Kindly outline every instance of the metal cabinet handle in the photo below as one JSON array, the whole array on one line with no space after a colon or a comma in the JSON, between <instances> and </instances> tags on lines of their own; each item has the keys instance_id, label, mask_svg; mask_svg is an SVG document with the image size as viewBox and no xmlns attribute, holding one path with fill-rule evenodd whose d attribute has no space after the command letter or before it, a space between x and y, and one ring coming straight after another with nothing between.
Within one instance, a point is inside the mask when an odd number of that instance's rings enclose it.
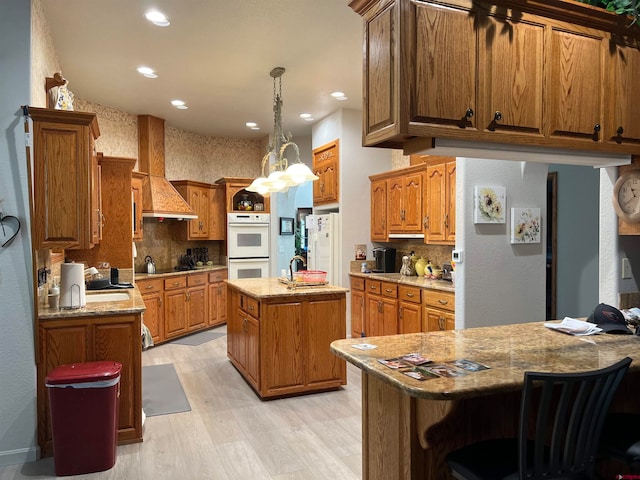
<instances>
[{"instance_id":1,"label":"metal cabinet handle","mask_svg":"<svg viewBox=\"0 0 640 480\"><path fill-rule=\"evenodd\" d=\"M599 139L599 133L601 129L601 125L597 123L597 124L594 125L594 129L592 137L593 142L594 141L598 141Z\"/></svg>"},{"instance_id":2,"label":"metal cabinet handle","mask_svg":"<svg viewBox=\"0 0 640 480\"><path fill-rule=\"evenodd\" d=\"M438 303L440 303L442 305L447 305L448 303L448 301L446 300L438 299Z\"/></svg>"},{"instance_id":3,"label":"metal cabinet handle","mask_svg":"<svg viewBox=\"0 0 640 480\"><path fill-rule=\"evenodd\" d=\"M412 294L414 293L408 292L406 294L407 297L412 298L416 295Z\"/></svg>"},{"instance_id":4,"label":"metal cabinet handle","mask_svg":"<svg viewBox=\"0 0 640 480\"><path fill-rule=\"evenodd\" d=\"M448 220L449 216L448 212L446 215L445 213L444 222L444 226L445 228L449 228Z\"/></svg>"},{"instance_id":5,"label":"metal cabinet handle","mask_svg":"<svg viewBox=\"0 0 640 480\"><path fill-rule=\"evenodd\" d=\"M144 288L149 289L151 289L155 286L151 285L148 285Z\"/></svg>"},{"instance_id":6,"label":"metal cabinet handle","mask_svg":"<svg viewBox=\"0 0 640 480\"><path fill-rule=\"evenodd\" d=\"M459 128L465 129L467 126L471 126L470 118L473 117L474 113L473 109L469 107L465 112L464 116L462 117L458 123Z\"/></svg>"},{"instance_id":7,"label":"metal cabinet handle","mask_svg":"<svg viewBox=\"0 0 640 480\"><path fill-rule=\"evenodd\" d=\"M249 305L248 308L248 310L253 311L254 309L253 305Z\"/></svg>"},{"instance_id":8,"label":"metal cabinet handle","mask_svg":"<svg viewBox=\"0 0 640 480\"><path fill-rule=\"evenodd\" d=\"M474 113L473 109L469 107L466 111L465 114L465 118L469 118L473 117Z\"/></svg>"},{"instance_id":9,"label":"metal cabinet handle","mask_svg":"<svg viewBox=\"0 0 640 480\"><path fill-rule=\"evenodd\" d=\"M500 111L496 111L492 120L487 127L489 131L495 131L496 127L497 126L499 121L502 120L502 114Z\"/></svg>"},{"instance_id":10,"label":"metal cabinet handle","mask_svg":"<svg viewBox=\"0 0 640 480\"><path fill-rule=\"evenodd\" d=\"M393 289L387 288L385 288L385 292L390 293L394 290Z\"/></svg>"},{"instance_id":11,"label":"metal cabinet handle","mask_svg":"<svg viewBox=\"0 0 640 480\"><path fill-rule=\"evenodd\" d=\"M496 111L494 114L494 121L497 122L501 120L502 120L502 115L500 111Z\"/></svg>"},{"instance_id":12,"label":"metal cabinet handle","mask_svg":"<svg viewBox=\"0 0 640 480\"><path fill-rule=\"evenodd\" d=\"M402 320L403 318L403 307L400 307L399 310L399 319Z\"/></svg>"},{"instance_id":13,"label":"metal cabinet handle","mask_svg":"<svg viewBox=\"0 0 640 480\"><path fill-rule=\"evenodd\" d=\"M376 288L376 286L375 285L371 285L370 288L371 290L375 290Z\"/></svg>"}]
</instances>

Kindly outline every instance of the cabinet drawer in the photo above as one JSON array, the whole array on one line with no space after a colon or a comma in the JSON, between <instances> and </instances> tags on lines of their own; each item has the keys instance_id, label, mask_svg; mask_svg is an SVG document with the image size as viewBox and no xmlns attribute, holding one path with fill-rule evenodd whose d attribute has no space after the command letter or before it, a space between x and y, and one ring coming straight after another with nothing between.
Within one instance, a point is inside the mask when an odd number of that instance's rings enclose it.
<instances>
[{"instance_id":1,"label":"cabinet drawer","mask_svg":"<svg viewBox=\"0 0 640 480\"><path fill-rule=\"evenodd\" d=\"M423 293L424 305L444 310L453 311L455 310L455 293L451 292L442 291L426 289Z\"/></svg>"},{"instance_id":2,"label":"cabinet drawer","mask_svg":"<svg viewBox=\"0 0 640 480\"><path fill-rule=\"evenodd\" d=\"M406 301L414 303L421 303L421 289L416 287L411 287L402 285L398 285L398 298L403 301Z\"/></svg>"},{"instance_id":3,"label":"cabinet drawer","mask_svg":"<svg viewBox=\"0 0 640 480\"><path fill-rule=\"evenodd\" d=\"M382 282L381 281L373 280L366 279L365 284L365 286L367 293L380 295L381 293L381 286Z\"/></svg>"},{"instance_id":4,"label":"cabinet drawer","mask_svg":"<svg viewBox=\"0 0 640 480\"><path fill-rule=\"evenodd\" d=\"M187 279L186 281L186 275L181 276L175 276L168 278L164 280L164 290L171 290L183 288L186 288Z\"/></svg>"},{"instance_id":5,"label":"cabinet drawer","mask_svg":"<svg viewBox=\"0 0 640 480\"><path fill-rule=\"evenodd\" d=\"M381 282L381 292L382 296L383 296L391 298L398 298L398 288L397 284L393 283L385 282Z\"/></svg>"},{"instance_id":6,"label":"cabinet drawer","mask_svg":"<svg viewBox=\"0 0 640 480\"><path fill-rule=\"evenodd\" d=\"M206 285L208 282L206 273L202 273L200 274L196 274L188 275L187 278L187 285L190 287L204 285Z\"/></svg>"},{"instance_id":7,"label":"cabinet drawer","mask_svg":"<svg viewBox=\"0 0 640 480\"><path fill-rule=\"evenodd\" d=\"M143 280L136 282L136 284L141 294L144 295L149 293L162 292L164 285L164 281L161 279L155 279L153 280Z\"/></svg>"},{"instance_id":8,"label":"cabinet drawer","mask_svg":"<svg viewBox=\"0 0 640 480\"><path fill-rule=\"evenodd\" d=\"M227 271L228 270L220 270L218 271L210 272L209 275L209 283L216 283L224 280L228 278Z\"/></svg>"},{"instance_id":9,"label":"cabinet drawer","mask_svg":"<svg viewBox=\"0 0 640 480\"><path fill-rule=\"evenodd\" d=\"M351 277L351 288L354 290L365 290L365 279L364 279L360 277Z\"/></svg>"},{"instance_id":10,"label":"cabinet drawer","mask_svg":"<svg viewBox=\"0 0 640 480\"><path fill-rule=\"evenodd\" d=\"M259 318L259 303L257 299L244 295L240 295L240 308L248 313L254 317Z\"/></svg>"}]
</instances>

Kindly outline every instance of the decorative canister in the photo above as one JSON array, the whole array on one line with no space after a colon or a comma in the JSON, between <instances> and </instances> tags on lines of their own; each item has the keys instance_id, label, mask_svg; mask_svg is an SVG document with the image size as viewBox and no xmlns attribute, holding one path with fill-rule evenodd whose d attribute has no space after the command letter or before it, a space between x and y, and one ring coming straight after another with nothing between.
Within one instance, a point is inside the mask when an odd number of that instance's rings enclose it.
<instances>
[{"instance_id":1,"label":"decorative canister","mask_svg":"<svg viewBox=\"0 0 640 480\"><path fill-rule=\"evenodd\" d=\"M411 266L411 262L410 257L406 255L402 257L402 265L399 273L405 276L409 276L413 275L413 272Z\"/></svg>"},{"instance_id":2,"label":"decorative canister","mask_svg":"<svg viewBox=\"0 0 640 480\"><path fill-rule=\"evenodd\" d=\"M416 262L415 267L416 273L418 276L422 276L425 274L426 264L427 264L426 260L422 257L420 257Z\"/></svg>"}]
</instances>

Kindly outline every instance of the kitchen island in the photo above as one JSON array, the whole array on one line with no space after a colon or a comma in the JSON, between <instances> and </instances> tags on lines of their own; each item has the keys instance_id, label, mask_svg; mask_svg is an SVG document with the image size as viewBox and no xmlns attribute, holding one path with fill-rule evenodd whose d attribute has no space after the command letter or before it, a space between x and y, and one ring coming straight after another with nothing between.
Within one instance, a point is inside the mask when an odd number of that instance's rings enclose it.
<instances>
[{"instance_id":1,"label":"kitchen island","mask_svg":"<svg viewBox=\"0 0 640 480\"><path fill-rule=\"evenodd\" d=\"M346 363L330 353L330 345L334 340L346 338L346 288L329 285L313 286L301 286L291 289L275 278L262 279L243 279L227 280L227 324L228 358L243 377L260 397L266 399L336 389L346 384Z\"/></svg>"},{"instance_id":2,"label":"kitchen island","mask_svg":"<svg viewBox=\"0 0 640 480\"><path fill-rule=\"evenodd\" d=\"M363 422L363 480L452 479L444 460L447 453L470 443L495 437L516 436L524 371L576 372L606 367L627 356L634 359L611 408L620 411L640 411L633 385L640 375L640 337L633 335L598 335L586 337L576 337L547 329L541 322L459 330L338 340L331 343L331 352L362 370ZM396 358L410 353L419 353L433 362L424 366L445 365L445 369L453 370L456 376L419 380L404 374L412 368L392 369L378 361ZM468 370L460 369L449 362L467 360ZM363 351L353 346L364 342L377 348Z\"/></svg>"}]
</instances>

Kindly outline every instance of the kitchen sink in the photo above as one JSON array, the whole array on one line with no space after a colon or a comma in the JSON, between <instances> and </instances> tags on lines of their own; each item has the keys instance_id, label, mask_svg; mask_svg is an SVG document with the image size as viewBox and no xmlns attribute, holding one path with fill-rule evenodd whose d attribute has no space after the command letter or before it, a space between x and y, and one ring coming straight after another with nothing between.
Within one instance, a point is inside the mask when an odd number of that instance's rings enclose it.
<instances>
[{"instance_id":1,"label":"kitchen sink","mask_svg":"<svg viewBox=\"0 0 640 480\"><path fill-rule=\"evenodd\" d=\"M87 303L108 302L129 300L131 298L127 292L103 292L89 293L88 291L85 297Z\"/></svg>"}]
</instances>

